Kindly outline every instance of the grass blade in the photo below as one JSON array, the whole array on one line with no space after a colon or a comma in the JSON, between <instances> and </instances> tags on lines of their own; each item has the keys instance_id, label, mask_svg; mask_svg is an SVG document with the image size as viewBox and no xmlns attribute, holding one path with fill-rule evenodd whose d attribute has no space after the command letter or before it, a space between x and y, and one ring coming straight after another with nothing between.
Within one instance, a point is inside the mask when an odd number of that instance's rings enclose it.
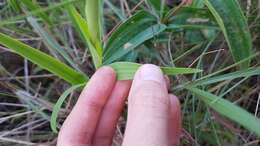
<instances>
[{"instance_id":1,"label":"grass blade","mask_svg":"<svg viewBox=\"0 0 260 146\"><path fill-rule=\"evenodd\" d=\"M232 80L238 78L244 77L248 77L256 75L260 75L260 67L255 67L257 68L251 68L244 70L239 71L226 74L217 76L215 77L213 77L197 81L195 84L191 84L195 86L198 85L206 85L222 81L228 80Z\"/></svg>"},{"instance_id":2,"label":"grass blade","mask_svg":"<svg viewBox=\"0 0 260 146\"><path fill-rule=\"evenodd\" d=\"M191 5L192 7L201 8L204 6L204 0L193 0Z\"/></svg>"},{"instance_id":3,"label":"grass blade","mask_svg":"<svg viewBox=\"0 0 260 146\"><path fill-rule=\"evenodd\" d=\"M39 5L38 4L35 0L21 0L22 3L31 11L41 10L41 6ZM49 24L51 24L51 22L48 15L45 13L41 11L42 12L40 12L36 15L41 18L46 22Z\"/></svg>"},{"instance_id":4,"label":"grass blade","mask_svg":"<svg viewBox=\"0 0 260 146\"><path fill-rule=\"evenodd\" d=\"M42 27L37 21L34 17L30 16L26 18L29 23L34 29L37 33L43 40L44 43L48 48L53 50L62 56L66 61L67 62L75 69L79 70L76 64L75 63L65 50L65 49L60 46L57 42L54 37L53 37L46 31L42 28Z\"/></svg>"},{"instance_id":5,"label":"grass blade","mask_svg":"<svg viewBox=\"0 0 260 146\"><path fill-rule=\"evenodd\" d=\"M47 70L53 73L68 82L72 84L80 84L86 82L88 79L88 77L81 73L77 72L68 66L64 64L58 60L42 52L23 43L4 34L0 33L0 43L13 51L34 63L38 65L42 68Z\"/></svg>"},{"instance_id":6,"label":"grass blade","mask_svg":"<svg viewBox=\"0 0 260 146\"><path fill-rule=\"evenodd\" d=\"M29 16L34 15L38 15L40 13L44 12L53 11L63 7L67 5L71 5L70 4L78 2L78 0L63 0L65 1L54 3L56 2L52 3L52 5L51 6L44 8L31 11L27 14L23 15L19 15L6 20L1 20L0 23L0 27L4 27L3 26L11 24L16 23L16 21L18 21L24 19ZM18 0L14 0L16 1Z\"/></svg>"},{"instance_id":7,"label":"grass blade","mask_svg":"<svg viewBox=\"0 0 260 146\"><path fill-rule=\"evenodd\" d=\"M135 73L141 65L141 64L129 62L117 62L109 65L116 71L117 75L117 79L120 80L126 80L133 79ZM161 67L161 70L167 75L187 74L198 73L198 72L202 72L202 70L194 69L190 68L186 68L168 67Z\"/></svg>"},{"instance_id":8,"label":"grass blade","mask_svg":"<svg viewBox=\"0 0 260 146\"><path fill-rule=\"evenodd\" d=\"M54 130L52 131L56 133L58 132L57 129L57 122L58 114L61 108L61 107L65 100L68 96L70 94L75 90L79 88L84 86L86 84L78 84L80 85L75 85L71 87L64 92L63 93L59 98L55 105L54 105L51 117L51 122L50 120L51 129Z\"/></svg>"},{"instance_id":9,"label":"grass blade","mask_svg":"<svg viewBox=\"0 0 260 146\"><path fill-rule=\"evenodd\" d=\"M122 21L127 19L125 15L123 14L122 13L119 8L118 8L109 0L104 0L104 2L117 16L121 19L119 20L123 20Z\"/></svg>"},{"instance_id":10,"label":"grass blade","mask_svg":"<svg viewBox=\"0 0 260 146\"><path fill-rule=\"evenodd\" d=\"M164 14L168 11L169 11L169 9L166 5L167 1L166 3L166 0L147 0L147 2L151 7L154 12L160 17L158 18L162 18Z\"/></svg>"},{"instance_id":11,"label":"grass blade","mask_svg":"<svg viewBox=\"0 0 260 146\"><path fill-rule=\"evenodd\" d=\"M249 57L251 52L252 46L251 42L252 42L248 26L246 20L240 7L237 1L235 0L205 0L206 5L214 16L223 33L225 37L232 55L235 62L237 62L244 59L245 58ZM250 64L250 60L240 65L242 66L239 67L244 68L248 68Z\"/></svg>"},{"instance_id":12,"label":"grass blade","mask_svg":"<svg viewBox=\"0 0 260 146\"><path fill-rule=\"evenodd\" d=\"M255 132L259 137L260 135L260 120L254 116L243 109L227 100L224 99L210 93L196 88L190 87L189 86L188 90L195 94L209 106L213 109L215 110L222 115L238 123L252 132Z\"/></svg>"},{"instance_id":13,"label":"grass blade","mask_svg":"<svg viewBox=\"0 0 260 146\"><path fill-rule=\"evenodd\" d=\"M101 21L101 7L103 4L102 0L86 0L86 6L85 11L86 15L87 23L88 28L91 42L92 42L96 45L100 46L101 42L101 30L102 26Z\"/></svg>"},{"instance_id":14,"label":"grass blade","mask_svg":"<svg viewBox=\"0 0 260 146\"><path fill-rule=\"evenodd\" d=\"M67 7L68 13L74 25L77 29L83 38L84 40L88 45L90 52L92 56L92 59L96 68L100 67L102 64L102 49L100 45L101 44L94 44L91 40L90 32L89 31L87 22L84 19L77 11L73 5L70 5Z\"/></svg>"},{"instance_id":15,"label":"grass blade","mask_svg":"<svg viewBox=\"0 0 260 146\"><path fill-rule=\"evenodd\" d=\"M21 9L18 2L16 1L18 0L8 0L8 3L15 11L20 12Z\"/></svg>"}]
</instances>

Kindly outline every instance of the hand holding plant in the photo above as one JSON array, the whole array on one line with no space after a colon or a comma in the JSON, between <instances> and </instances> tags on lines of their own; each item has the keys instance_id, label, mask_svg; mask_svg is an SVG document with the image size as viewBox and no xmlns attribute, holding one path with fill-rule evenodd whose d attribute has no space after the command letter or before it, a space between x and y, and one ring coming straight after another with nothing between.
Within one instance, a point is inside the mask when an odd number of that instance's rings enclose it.
<instances>
[{"instance_id":1,"label":"hand holding plant","mask_svg":"<svg viewBox=\"0 0 260 146\"><path fill-rule=\"evenodd\" d=\"M116 81L116 75L112 68L108 67L102 67L93 75L88 84L82 92L75 106L70 114L65 121L59 134L58 142L58 146L101 146L109 146L111 145L115 130L117 121L123 109L125 100L129 92L128 107L128 118L123 146L133 146L137 145L154 146L178 146L181 129L180 106L178 99L173 95L168 93L168 87L167 82L159 67L152 65L142 65L135 75L130 92L131 81Z\"/></svg>"},{"instance_id":2,"label":"hand holding plant","mask_svg":"<svg viewBox=\"0 0 260 146\"><path fill-rule=\"evenodd\" d=\"M18 68L24 70L21 77L16 77L16 72L10 74L0 63L0 73L11 79L10 81L3 81L4 88L10 88L10 95L14 94L24 106L20 108L15 108L15 112L9 112L9 117L13 117L12 113L19 113L24 110L29 110L37 113L34 120L39 118L51 123L51 129L45 130L54 140L66 114L67 108L72 106L74 102L74 91L86 85L75 107L61 130L59 142L75 142L91 144L104 143L109 146L114 131L115 124L123 108L124 102L130 87L130 80L134 79L130 93L127 116L128 122L124 145L138 145L132 143L136 137L142 137L142 131L135 132L137 129L156 130L146 126L145 122L157 123L166 123L165 119L161 122L157 122L157 116L150 114L146 115L155 116L154 120L138 122L143 115L150 110L156 113L150 106L160 106L160 115L172 116L167 99L175 99L174 104L179 108L175 97L169 95L164 84L158 85L161 80L150 82L145 79L156 72L156 70L139 79L139 68L144 69L142 64L151 63L158 65L161 71L172 79L174 86L169 87L172 92L183 97L181 101L183 114L183 128L199 142L221 145L242 143L241 134L245 140L260 136L260 121L257 115L259 105L252 94L259 91L255 77L260 74L259 62L256 58L260 56L257 46L253 46L249 28L252 29L258 25L247 25L253 18L257 22L259 17L245 17L238 0L181 0L147 0L143 1L129 0L121 0L120 4L115 0L88 0L82 1L76 0L52 1L22 0L9 0L3 3L8 5L1 10L0 18L4 18L0 23L0 48L9 53L13 52L23 57L25 65ZM168 141L165 131L159 136L152 132L145 136L165 138L158 145L178 143L178 134L179 123L169 125L165 124L157 125L158 129L169 129L177 133L167 135L175 137L174 141ZM29 95L34 95L40 98L23 101L24 91ZM215 120L217 114L221 115L220 121L225 117L229 119L227 123L223 123ZM49 105L42 109L43 102L36 103L36 99L48 101ZM9 16L13 9L18 16L8 20ZM44 73L48 73L47 80L41 78ZM30 75L34 78L40 76L40 79L30 80ZM256 108L254 116L251 107ZM15 119L13 125L17 125L15 121L23 121ZM28 65L27 59L33 64ZM87 140L81 137L87 135ZM153 100L158 98L160 102ZM179 120L179 114L175 119ZM9 3L12 8L10 12ZM9 61L7 66L11 66ZM7 104L12 106L17 104ZM105 133L103 129L107 129Z\"/></svg>"}]
</instances>

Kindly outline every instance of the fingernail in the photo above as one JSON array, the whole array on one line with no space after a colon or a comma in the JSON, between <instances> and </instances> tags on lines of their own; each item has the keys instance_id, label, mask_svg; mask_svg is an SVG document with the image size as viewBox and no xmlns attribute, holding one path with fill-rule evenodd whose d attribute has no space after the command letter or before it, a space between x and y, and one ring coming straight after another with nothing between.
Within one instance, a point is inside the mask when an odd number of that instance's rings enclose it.
<instances>
[{"instance_id":1,"label":"fingernail","mask_svg":"<svg viewBox=\"0 0 260 146\"><path fill-rule=\"evenodd\" d=\"M159 83L161 84L165 84L165 82L163 74L161 70L158 66L150 64L146 64L142 66L141 66L139 70L140 72L140 76L142 80L150 81L154 81Z\"/></svg>"}]
</instances>

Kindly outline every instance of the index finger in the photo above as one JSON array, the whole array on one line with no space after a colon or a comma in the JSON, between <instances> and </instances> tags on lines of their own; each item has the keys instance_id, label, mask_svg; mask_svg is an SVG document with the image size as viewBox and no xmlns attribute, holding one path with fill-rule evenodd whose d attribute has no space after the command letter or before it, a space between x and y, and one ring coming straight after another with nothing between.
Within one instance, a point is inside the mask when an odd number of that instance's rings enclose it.
<instances>
[{"instance_id":1,"label":"index finger","mask_svg":"<svg viewBox=\"0 0 260 146\"><path fill-rule=\"evenodd\" d=\"M58 139L58 146L65 146L69 145L78 146L87 146L91 145L92 139L101 113L104 106L114 87L116 80L116 75L112 68L108 67L102 67L93 75L91 79L87 85L83 90L75 106L70 114L65 121L63 125L60 133Z\"/></svg>"}]
</instances>

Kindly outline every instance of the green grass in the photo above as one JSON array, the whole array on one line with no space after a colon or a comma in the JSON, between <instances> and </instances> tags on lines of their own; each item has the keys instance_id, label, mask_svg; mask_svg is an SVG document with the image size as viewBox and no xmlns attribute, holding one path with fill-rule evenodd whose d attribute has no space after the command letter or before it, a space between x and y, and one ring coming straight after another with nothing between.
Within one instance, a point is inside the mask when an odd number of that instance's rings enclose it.
<instances>
[{"instance_id":1,"label":"green grass","mask_svg":"<svg viewBox=\"0 0 260 146\"><path fill-rule=\"evenodd\" d=\"M141 3L135 0L124 1L106 0L102 1L80 0L53 1L49 0L43 1L35 1L27 0L21 1L9 0L0 5L0 116L0 142L4 145L38 144L45 143L51 145L55 143L56 134L52 130L56 132L60 127L68 112L76 101L79 90L75 90L86 83L98 67L105 65L111 65L117 73L118 80L131 79L140 65L144 63L153 63L160 66L165 74L169 75L172 81L171 91L181 97L183 120L183 127L186 133L182 141L182 145L193 145L197 143L201 145L242 145L255 141L260 134L259 119L254 116L259 116L257 104L259 93L258 80L260 72L259 65L259 24L258 0L252 0L253 5L246 7L247 3L243 1L239 4L237 0L194 0L192 6L176 6L172 8L153 0ZM248 17L243 16L247 13ZM117 132L122 133L119 129Z\"/></svg>"}]
</instances>

